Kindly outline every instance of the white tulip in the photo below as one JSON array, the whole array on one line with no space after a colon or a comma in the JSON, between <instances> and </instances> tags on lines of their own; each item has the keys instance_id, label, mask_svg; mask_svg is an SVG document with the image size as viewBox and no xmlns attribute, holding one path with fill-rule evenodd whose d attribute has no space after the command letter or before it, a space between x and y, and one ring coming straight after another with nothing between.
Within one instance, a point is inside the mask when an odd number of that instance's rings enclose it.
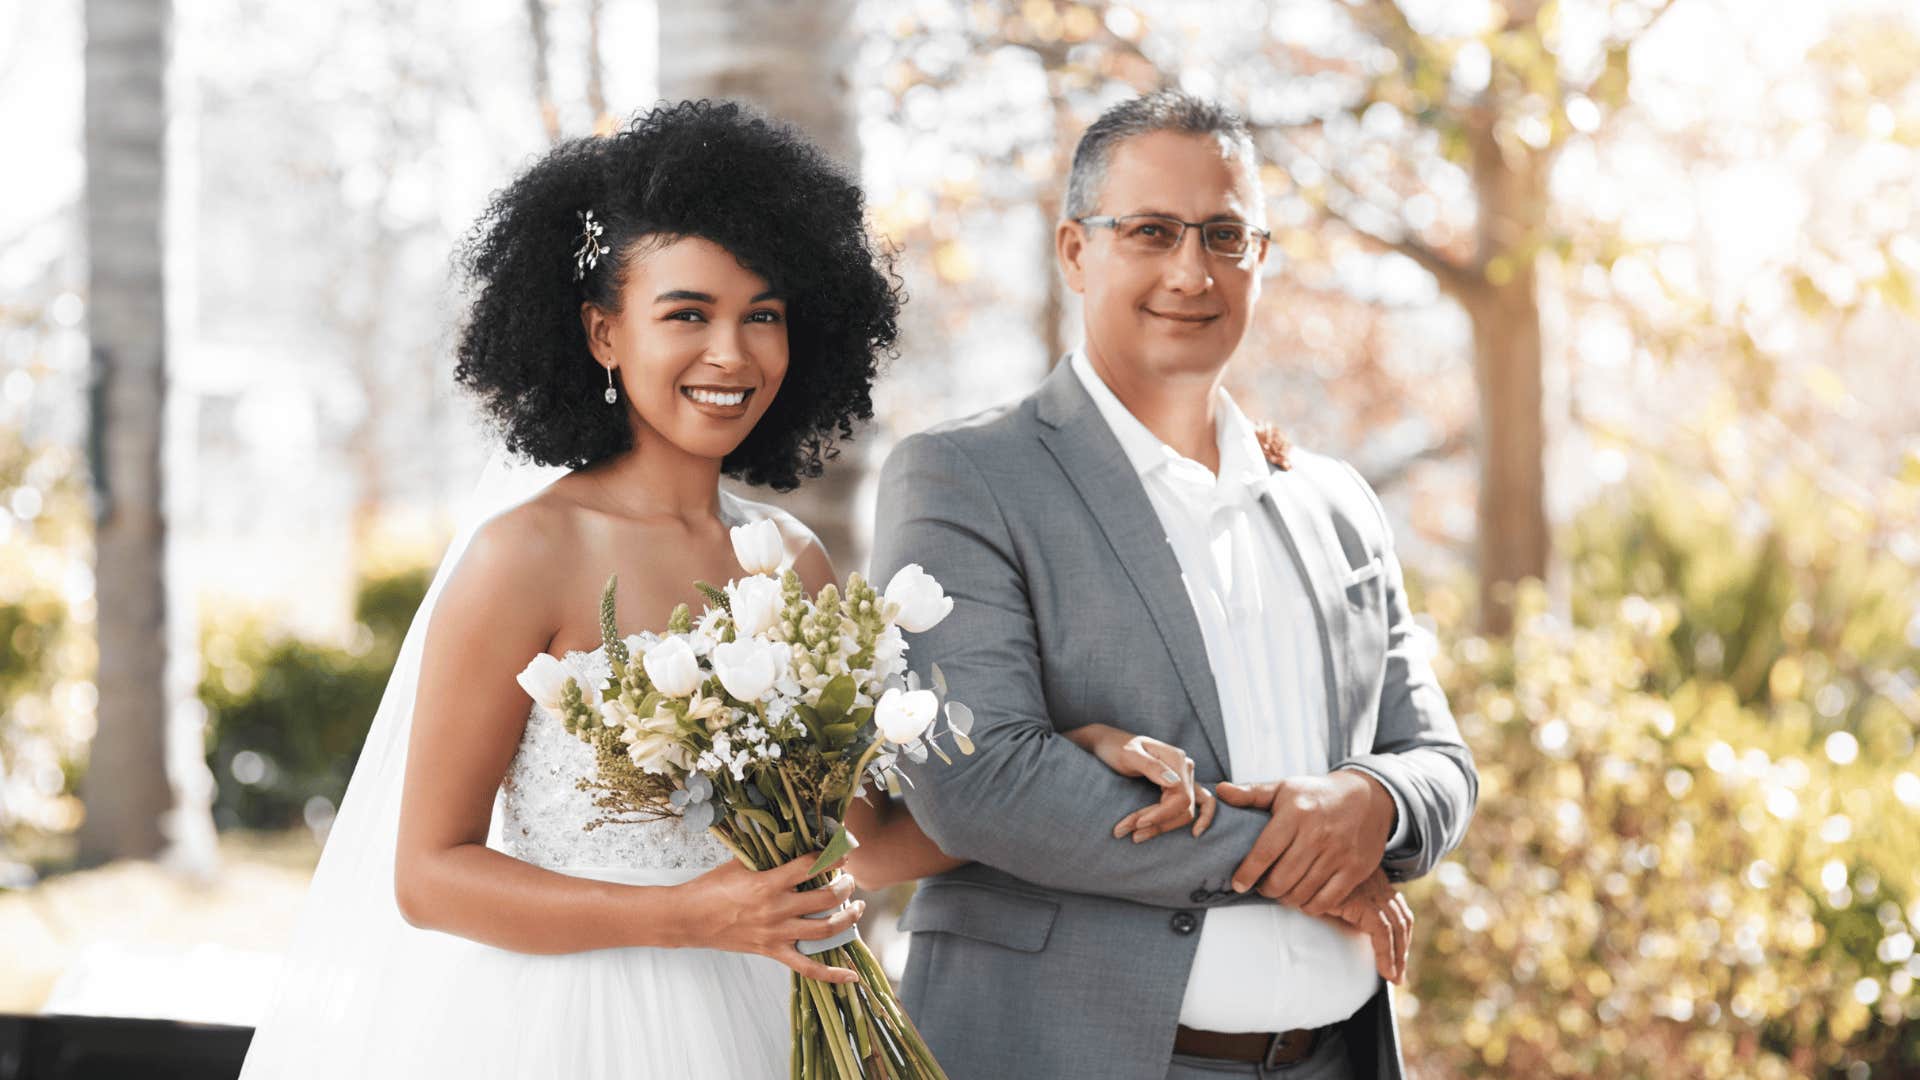
<instances>
[{"instance_id":1,"label":"white tulip","mask_svg":"<svg viewBox=\"0 0 1920 1080\"><path fill-rule=\"evenodd\" d=\"M657 691L667 696L680 697L692 694L704 680L698 659L688 642L678 635L671 635L654 644L643 654L643 668Z\"/></svg>"},{"instance_id":2,"label":"white tulip","mask_svg":"<svg viewBox=\"0 0 1920 1080\"><path fill-rule=\"evenodd\" d=\"M920 737L932 723L938 710L938 696L931 690L904 691L894 688L886 691L875 706L874 718L881 735L889 742L897 744L909 743Z\"/></svg>"},{"instance_id":3,"label":"white tulip","mask_svg":"<svg viewBox=\"0 0 1920 1080\"><path fill-rule=\"evenodd\" d=\"M764 518L746 525L731 527L730 535L736 559L749 574L771 574L781 569L785 558L785 543L777 523L772 518Z\"/></svg>"},{"instance_id":4,"label":"white tulip","mask_svg":"<svg viewBox=\"0 0 1920 1080\"><path fill-rule=\"evenodd\" d=\"M774 627L780 618L783 604L782 588L779 581L769 576L756 574L728 585L726 590L737 636L743 638L754 637Z\"/></svg>"},{"instance_id":5,"label":"white tulip","mask_svg":"<svg viewBox=\"0 0 1920 1080\"><path fill-rule=\"evenodd\" d=\"M562 661L546 653L537 653L517 678L519 684L544 711L557 716L561 706L561 699L566 680L573 677L573 671Z\"/></svg>"},{"instance_id":6,"label":"white tulip","mask_svg":"<svg viewBox=\"0 0 1920 1080\"><path fill-rule=\"evenodd\" d=\"M754 703L772 688L781 670L783 658L778 647L772 643L752 638L743 638L733 642L719 644L712 650L711 661L714 672L727 692L740 702Z\"/></svg>"},{"instance_id":7,"label":"white tulip","mask_svg":"<svg viewBox=\"0 0 1920 1080\"><path fill-rule=\"evenodd\" d=\"M898 606L894 621L906 631L918 633L933 628L952 611L953 601L944 592L939 583L918 564L907 564L890 579L882 597L887 604Z\"/></svg>"}]
</instances>

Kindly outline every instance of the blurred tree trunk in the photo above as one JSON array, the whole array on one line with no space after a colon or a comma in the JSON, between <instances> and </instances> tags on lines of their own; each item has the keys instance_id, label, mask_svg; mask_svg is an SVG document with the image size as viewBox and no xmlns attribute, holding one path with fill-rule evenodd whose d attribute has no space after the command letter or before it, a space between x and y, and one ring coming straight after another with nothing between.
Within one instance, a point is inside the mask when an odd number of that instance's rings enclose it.
<instances>
[{"instance_id":1,"label":"blurred tree trunk","mask_svg":"<svg viewBox=\"0 0 1920 1080\"><path fill-rule=\"evenodd\" d=\"M87 813L78 838L82 865L120 858L152 858L166 848L162 821L173 802L166 766L168 604L163 570L166 539L162 458L165 393L164 212L165 87L172 13L167 0L87 0L85 7L85 213L89 259L90 407L89 449L95 513L98 665L98 727L83 788Z\"/></svg>"},{"instance_id":2,"label":"blurred tree trunk","mask_svg":"<svg viewBox=\"0 0 1920 1080\"><path fill-rule=\"evenodd\" d=\"M533 52L533 76L537 104L543 128L550 143L557 143L562 136L557 105L552 91L549 64L550 38L545 0L525 0Z\"/></svg>"},{"instance_id":3,"label":"blurred tree trunk","mask_svg":"<svg viewBox=\"0 0 1920 1080\"><path fill-rule=\"evenodd\" d=\"M1548 179L1557 152L1574 128L1566 108L1575 101L1592 116L1627 103L1628 57L1636 41L1673 5L1667 0L1640 11L1641 21L1616 16L1619 34L1604 41L1604 63L1578 86L1565 82L1542 20L1541 0L1516 0L1499 9L1499 20L1479 34L1491 60L1482 85L1469 90L1456 74L1457 45L1428 39L1415 29L1396 0L1349 0L1348 11L1360 28L1392 52L1399 63L1376 73L1366 96L1349 110L1357 115L1371 102L1387 103L1415 121L1410 130L1438 136L1442 152L1470 176L1476 220L1470 251L1448 253L1428 244L1417 227L1363 188L1401 198L1424 185L1419 176L1356 178L1345 169L1322 166L1335 199L1322 208L1364 238L1415 260L1463 308L1471 324L1479 412L1478 572L1481 628L1500 636L1512 630L1514 586L1524 579L1547 579L1551 550L1545 495L1544 354L1536 270L1540 254L1553 244ZM1390 154L1386 160L1406 162L1414 157ZM1368 210L1366 225L1354 215Z\"/></svg>"},{"instance_id":4,"label":"blurred tree trunk","mask_svg":"<svg viewBox=\"0 0 1920 1080\"><path fill-rule=\"evenodd\" d=\"M1481 625L1489 633L1504 635L1512 629L1514 584L1529 578L1546 581L1551 537L1546 513L1544 472L1547 447L1543 413L1543 338L1536 292L1536 252L1546 231L1549 199L1546 182L1552 151L1501 145L1490 126L1470 125L1472 174L1479 213L1479 251L1486 254L1477 274L1456 275L1452 291L1468 315L1473 328L1475 372L1480 408L1477 552Z\"/></svg>"},{"instance_id":5,"label":"blurred tree trunk","mask_svg":"<svg viewBox=\"0 0 1920 1080\"><path fill-rule=\"evenodd\" d=\"M845 72L853 61L856 43L852 0L827 0L803 5L777 0L720 0L677 8L660 25L660 93L667 99L726 98L748 103L780 119L796 124L858 180L860 164L854 101ZM869 508L858 501L867 467L864 439L842 446L842 456L828 465L824 475L783 496L758 490L751 495L780 503L817 532L841 574L865 566Z\"/></svg>"}]
</instances>

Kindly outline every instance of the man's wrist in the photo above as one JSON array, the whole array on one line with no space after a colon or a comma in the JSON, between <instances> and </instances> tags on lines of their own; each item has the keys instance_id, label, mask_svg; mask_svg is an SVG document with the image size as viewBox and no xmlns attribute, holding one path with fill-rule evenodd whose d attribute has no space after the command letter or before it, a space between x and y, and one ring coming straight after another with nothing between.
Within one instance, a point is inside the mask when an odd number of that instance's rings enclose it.
<instances>
[{"instance_id":1,"label":"man's wrist","mask_svg":"<svg viewBox=\"0 0 1920 1080\"><path fill-rule=\"evenodd\" d=\"M1358 776L1365 783L1369 802L1368 821L1376 826L1369 833L1376 836L1384 851L1398 824L1398 804L1392 793L1381 780L1370 772L1356 767L1347 766L1337 770Z\"/></svg>"}]
</instances>

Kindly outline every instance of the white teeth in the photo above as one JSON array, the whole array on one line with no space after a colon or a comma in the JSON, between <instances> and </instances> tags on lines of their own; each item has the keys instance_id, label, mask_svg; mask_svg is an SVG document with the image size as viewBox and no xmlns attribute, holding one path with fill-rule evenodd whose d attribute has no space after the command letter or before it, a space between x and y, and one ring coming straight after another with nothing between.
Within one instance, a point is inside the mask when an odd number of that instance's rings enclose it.
<instances>
[{"instance_id":1,"label":"white teeth","mask_svg":"<svg viewBox=\"0 0 1920 1080\"><path fill-rule=\"evenodd\" d=\"M687 388L684 392L692 399L698 402L721 406L735 406L744 402L746 395L746 391L717 392L693 388Z\"/></svg>"}]
</instances>

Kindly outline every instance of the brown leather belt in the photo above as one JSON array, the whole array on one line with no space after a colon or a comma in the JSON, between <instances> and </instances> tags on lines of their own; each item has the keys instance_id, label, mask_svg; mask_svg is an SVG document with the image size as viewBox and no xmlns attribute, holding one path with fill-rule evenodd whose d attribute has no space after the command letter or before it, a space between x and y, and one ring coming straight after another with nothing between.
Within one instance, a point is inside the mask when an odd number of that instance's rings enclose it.
<instances>
[{"instance_id":1,"label":"brown leather belt","mask_svg":"<svg viewBox=\"0 0 1920 1080\"><path fill-rule=\"evenodd\" d=\"M1175 1053L1239 1062L1258 1062L1270 1068L1297 1063L1311 1055L1320 1038L1320 1029L1297 1029L1276 1033L1224 1033L1191 1028L1181 1025L1177 1030L1174 1046Z\"/></svg>"}]
</instances>

